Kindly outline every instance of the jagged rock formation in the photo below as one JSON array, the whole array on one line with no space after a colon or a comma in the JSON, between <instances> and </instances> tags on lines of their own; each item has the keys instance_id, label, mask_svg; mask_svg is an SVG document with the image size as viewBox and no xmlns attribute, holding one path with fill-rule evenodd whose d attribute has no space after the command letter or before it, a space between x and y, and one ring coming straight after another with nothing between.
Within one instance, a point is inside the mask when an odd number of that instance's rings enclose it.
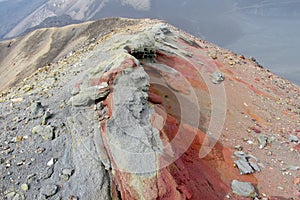
<instances>
[{"instance_id":1,"label":"jagged rock formation","mask_svg":"<svg viewBox=\"0 0 300 200\"><path fill-rule=\"evenodd\" d=\"M0 138L4 145L0 146L3 157L1 161L1 181L0 194L6 198L33 199L221 199L244 199L258 197L282 198L299 197L299 182L293 176L297 176L297 164L299 160L299 145L294 139L288 142L287 135L299 136L299 87L283 80L250 60L196 38L164 22L153 20L138 20L133 23L124 19L117 19L128 26L109 33L54 64L41 68L39 72L23 81L7 92L2 94L0 119L2 132ZM261 149L256 141L260 134L264 134L265 142ZM282 176L283 167L292 176ZM30 88L34 80L35 86ZM281 107L276 106L280 101Z\"/></svg>"}]
</instances>

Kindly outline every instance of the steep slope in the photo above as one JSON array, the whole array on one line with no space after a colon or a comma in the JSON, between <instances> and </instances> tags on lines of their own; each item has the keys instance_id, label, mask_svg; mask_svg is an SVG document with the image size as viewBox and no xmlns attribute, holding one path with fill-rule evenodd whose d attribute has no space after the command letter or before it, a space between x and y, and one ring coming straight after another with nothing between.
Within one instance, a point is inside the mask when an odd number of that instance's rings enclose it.
<instances>
[{"instance_id":1,"label":"steep slope","mask_svg":"<svg viewBox=\"0 0 300 200\"><path fill-rule=\"evenodd\" d=\"M109 33L74 52L50 66L46 66L11 89L1 97L0 129L1 149L1 195L7 198L50 199L246 199L257 197L275 199L299 198L299 131L300 91L299 87L274 75L254 61L201 40L161 21L147 20L140 20ZM126 25L127 19L118 19Z\"/></svg>"}]
</instances>

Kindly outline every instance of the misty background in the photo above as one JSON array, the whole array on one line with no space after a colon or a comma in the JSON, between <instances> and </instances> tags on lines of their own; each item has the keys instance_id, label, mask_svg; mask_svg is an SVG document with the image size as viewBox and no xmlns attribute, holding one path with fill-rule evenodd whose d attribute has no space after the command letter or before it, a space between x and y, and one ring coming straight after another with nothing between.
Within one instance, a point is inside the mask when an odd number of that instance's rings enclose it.
<instances>
[{"instance_id":1,"label":"misty background","mask_svg":"<svg viewBox=\"0 0 300 200\"><path fill-rule=\"evenodd\" d=\"M0 0L0 39L5 39L13 37L27 31L42 27L59 26L91 20L95 20L106 17L151 18L162 19L196 36L225 48L231 50L249 57L255 57L259 63L273 72L300 85L300 68L299 63L300 37L300 0L197 0L88 0L87 1L71 0Z\"/></svg>"}]
</instances>

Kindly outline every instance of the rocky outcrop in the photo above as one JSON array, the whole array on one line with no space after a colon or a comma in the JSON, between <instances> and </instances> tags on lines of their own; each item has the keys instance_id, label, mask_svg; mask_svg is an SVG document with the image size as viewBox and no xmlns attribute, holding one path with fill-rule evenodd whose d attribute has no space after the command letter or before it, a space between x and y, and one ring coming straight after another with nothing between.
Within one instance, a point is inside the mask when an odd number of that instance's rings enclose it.
<instances>
[{"instance_id":1,"label":"rocky outcrop","mask_svg":"<svg viewBox=\"0 0 300 200\"><path fill-rule=\"evenodd\" d=\"M190 38L180 35L183 39L175 42L171 39L179 37L179 33L171 31L165 24L158 24L146 31L132 36L124 36L123 40L128 42L119 43L113 37L110 42L116 46L102 51L110 51L111 57L99 67L105 70L95 74L96 69L88 76L93 78L83 80L80 86L80 92L72 98L74 107L87 107L86 101L78 101L77 97L93 100L96 105L98 115L98 119L94 122L100 129L97 142L101 142L97 152L107 170L111 171L112 187L113 198L130 199L223 199L230 193L230 180L226 180L226 176L236 177L240 179L256 181L253 177L245 178L239 175L227 150L219 144L212 148L212 152L208 152L205 158L200 157L203 144L212 142L213 138L209 138L203 131L208 130L204 123L199 123L201 110L198 107L198 97L194 89L208 91L203 82L197 78L197 70L201 70L202 65L195 65L191 59L197 53L201 55L202 47ZM84 92L99 86L109 84L109 94L98 89L94 90L93 94ZM188 45L195 51L191 54L184 49L181 49L183 45ZM100 92L106 99L100 98L91 99ZM213 59L207 58L203 62L212 63ZM213 152L219 154L220 158L214 158ZM188 80L194 80L193 86ZM221 157L224 161L218 162Z\"/></svg>"},{"instance_id":2,"label":"rocky outcrop","mask_svg":"<svg viewBox=\"0 0 300 200\"><path fill-rule=\"evenodd\" d=\"M227 199L271 198L275 196L290 197L298 197L299 181L283 175L283 171L297 176L298 142L299 135L297 118L299 111L297 100L299 93L298 87L277 77L250 60L191 36L161 21L149 20L141 20L139 25L133 25L109 34L87 47L88 51L75 51L71 56L45 68L1 96L0 103L1 140L6 141L0 148L4 156L1 163L3 185L0 189L0 194L7 198L54 199ZM284 98L289 101L281 103L281 108L276 107L279 100ZM283 186L278 180L282 179L288 183ZM284 125L289 125L290 129L282 129ZM30 88L34 80L35 86Z\"/></svg>"}]
</instances>

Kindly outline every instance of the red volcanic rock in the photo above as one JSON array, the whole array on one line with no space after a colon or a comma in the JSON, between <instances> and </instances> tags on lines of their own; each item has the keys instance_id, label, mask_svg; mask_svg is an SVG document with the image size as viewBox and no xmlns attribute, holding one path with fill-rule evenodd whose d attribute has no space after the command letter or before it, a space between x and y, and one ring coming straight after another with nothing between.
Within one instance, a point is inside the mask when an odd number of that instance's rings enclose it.
<instances>
[{"instance_id":1,"label":"red volcanic rock","mask_svg":"<svg viewBox=\"0 0 300 200\"><path fill-rule=\"evenodd\" d=\"M98 84L102 82L106 82L110 83L111 81L115 79L115 78L123 69L127 68L132 67L134 68L136 65L132 59L128 59L123 61L122 62L120 66L120 67L110 70L106 72L104 72L99 81Z\"/></svg>"},{"instance_id":2,"label":"red volcanic rock","mask_svg":"<svg viewBox=\"0 0 300 200\"><path fill-rule=\"evenodd\" d=\"M300 153L300 144L299 144L295 146L294 149Z\"/></svg>"},{"instance_id":3,"label":"red volcanic rock","mask_svg":"<svg viewBox=\"0 0 300 200\"><path fill-rule=\"evenodd\" d=\"M162 102L162 98L158 95L157 95L153 92L149 91L149 93L147 94L149 94L148 98L149 102L156 104L161 104Z\"/></svg>"},{"instance_id":4,"label":"red volcanic rock","mask_svg":"<svg viewBox=\"0 0 300 200\"><path fill-rule=\"evenodd\" d=\"M261 131L260 127L256 126L253 126L249 128L254 131L256 133L261 133Z\"/></svg>"},{"instance_id":5,"label":"red volcanic rock","mask_svg":"<svg viewBox=\"0 0 300 200\"><path fill-rule=\"evenodd\" d=\"M161 73L161 74L163 78L166 82L172 89L176 91L181 92L184 94L188 95L190 94L189 85L185 82L183 77L179 74L173 74L169 72L170 73L164 72Z\"/></svg>"},{"instance_id":6,"label":"red volcanic rock","mask_svg":"<svg viewBox=\"0 0 300 200\"><path fill-rule=\"evenodd\" d=\"M300 183L300 178L295 178L294 180L294 184L297 185L299 185Z\"/></svg>"},{"instance_id":7,"label":"red volcanic rock","mask_svg":"<svg viewBox=\"0 0 300 200\"><path fill-rule=\"evenodd\" d=\"M165 34L161 31L160 24L148 29L147 34L137 31L135 36L131 37L119 46L122 51L121 55L117 52L110 67L98 77L94 75L88 84L92 86L107 82L111 92L101 104L107 109L107 118L100 117L101 135L103 139L103 151L109 160L111 168L111 189L113 198L120 199L220 199L225 199L229 196L233 199L246 199L232 193L231 184L232 180L236 180L251 183L269 196L278 196L278 191L275 186L270 189L270 182L277 182L278 176L269 176L267 169L263 168L261 172L249 175L241 175L238 169L234 166L233 146L241 145L245 151L249 150L253 154L251 158L263 166L268 158L258 147L254 149L245 143L245 138L253 136L244 131L247 126L256 133L261 133L261 125L253 126L253 121L262 125L265 131L272 128L269 112L282 113L267 108L274 108L279 95L269 92L277 90L265 90L264 75L255 64L243 56L236 55L203 42L172 28ZM217 71L225 75L225 80L217 84L212 84L212 74ZM238 62L231 63L229 68L226 60L229 56L233 60L243 60L243 65ZM283 196L289 196L292 192L291 186ZM257 72L259 77L254 77L248 70ZM218 52L217 56L213 59L208 55ZM292 113L286 113L290 121ZM129 45L131 50L124 53Z\"/></svg>"}]
</instances>

